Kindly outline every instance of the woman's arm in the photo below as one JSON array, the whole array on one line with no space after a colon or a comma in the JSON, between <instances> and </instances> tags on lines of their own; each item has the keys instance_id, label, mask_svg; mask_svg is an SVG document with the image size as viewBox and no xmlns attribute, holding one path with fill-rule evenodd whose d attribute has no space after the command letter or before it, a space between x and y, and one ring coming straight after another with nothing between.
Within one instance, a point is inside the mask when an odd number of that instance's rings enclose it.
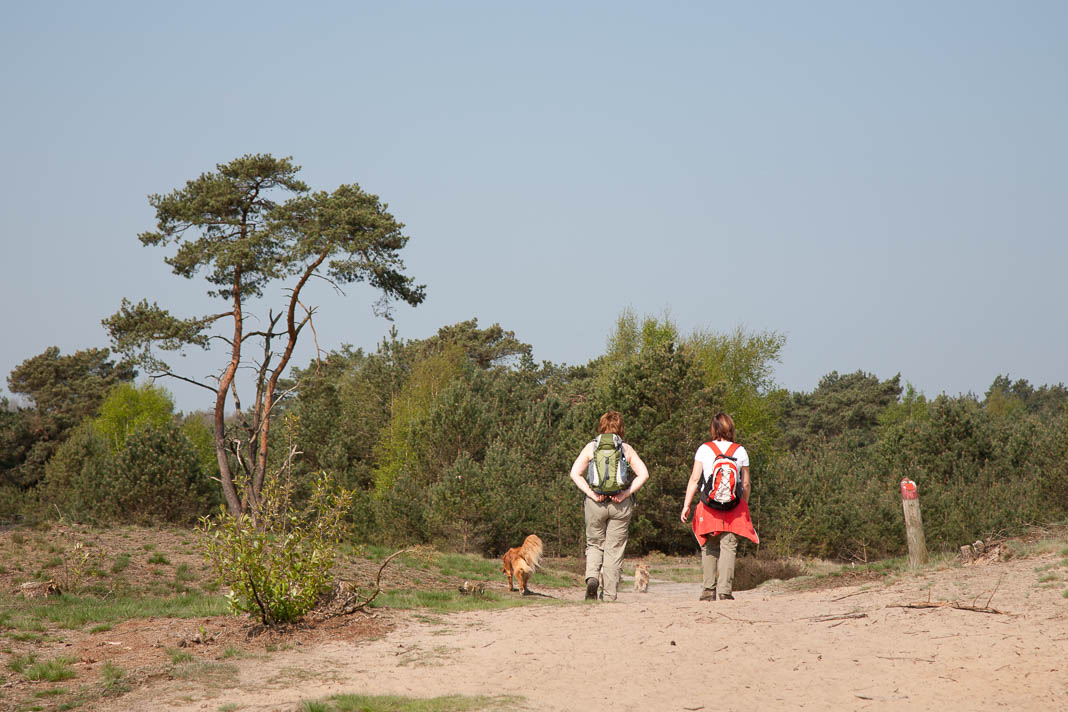
<instances>
[{"instance_id":1,"label":"woman's arm","mask_svg":"<svg viewBox=\"0 0 1068 712\"><path fill-rule=\"evenodd\" d=\"M750 500L751 486L750 466L744 466L741 468L742 484L742 498L747 502Z\"/></svg>"},{"instance_id":2,"label":"woman's arm","mask_svg":"<svg viewBox=\"0 0 1068 712\"><path fill-rule=\"evenodd\" d=\"M680 519L685 523L689 519L691 501L697 490L698 484L703 471L703 466L700 460L695 460L692 472L688 482L683 506Z\"/></svg>"},{"instance_id":3,"label":"woman's arm","mask_svg":"<svg viewBox=\"0 0 1068 712\"><path fill-rule=\"evenodd\" d=\"M589 463L593 455L593 444L591 443L584 447L574 462L570 471L570 477L579 489L589 498L597 502L602 502L606 496L595 493L590 487L585 477Z\"/></svg>"}]
</instances>

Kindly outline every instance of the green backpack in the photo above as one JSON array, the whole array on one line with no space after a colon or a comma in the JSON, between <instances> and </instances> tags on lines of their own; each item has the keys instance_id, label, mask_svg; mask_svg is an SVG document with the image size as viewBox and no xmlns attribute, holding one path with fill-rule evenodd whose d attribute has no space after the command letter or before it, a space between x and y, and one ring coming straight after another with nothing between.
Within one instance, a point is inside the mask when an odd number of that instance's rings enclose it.
<instances>
[{"instance_id":1,"label":"green backpack","mask_svg":"<svg viewBox=\"0 0 1068 712\"><path fill-rule=\"evenodd\" d=\"M628 475L628 464L623 451L623 440L616 434L601 434L594 440L595 446L594 453L588 465L587 480L592 490L599 494L614 494L625 489L627 485Z\"/></svg>"}]
</instances>

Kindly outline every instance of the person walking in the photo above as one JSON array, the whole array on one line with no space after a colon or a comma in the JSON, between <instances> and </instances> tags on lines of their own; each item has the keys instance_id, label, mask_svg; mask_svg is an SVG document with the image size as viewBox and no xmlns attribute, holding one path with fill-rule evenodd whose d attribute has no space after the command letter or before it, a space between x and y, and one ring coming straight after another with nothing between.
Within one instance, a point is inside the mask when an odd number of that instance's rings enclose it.
<instances>
[{"instance_id":1,"label":"person walking","mask_svg":"<svg viewBox=\"0 0 1068 712\"><path fill-rule=\"evenodd\" d=\"M600 581L603 577L602 601L616 601L623 557L634 507L634 495L648 479L648 470L633 447L623 441L624 429L622 415L616 411L607 411L599 420L597 437L582 448L570 471L570 477L584 495L584 516L586 540L586 600L597 600ZM633 480L628 476L633 471Z\"/></svg>"},{"instance_id":2,"label":"person walking","mask_svg":"<svg viewBox=\"0 0 1068 712\"><path fill-rule=\"evenodd\" d=\"M710 426L712 440L701 445L697 450L681 513L681 522L688 522L693 495L700 490L701 496L694 513L692 528L701 550L703 581L703 589L699 600L733 600L733 582L738 540L740 536L759 544L759 538L753 526L748 505L751 491L750 457L745 448L735 442L735 427L733 419L726 413L720 412L715 415Z\"/></svg>"}]
</instances>

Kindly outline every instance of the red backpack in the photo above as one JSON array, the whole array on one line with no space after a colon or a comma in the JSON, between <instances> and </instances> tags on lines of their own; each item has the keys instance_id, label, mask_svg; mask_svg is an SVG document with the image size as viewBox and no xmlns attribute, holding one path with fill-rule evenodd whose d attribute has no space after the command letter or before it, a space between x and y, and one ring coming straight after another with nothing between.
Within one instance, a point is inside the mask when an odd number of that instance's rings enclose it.
<instances>
[{"instance_id":1,"label":"red backpack","mask_svg":"<svg viewBox=\"0 0 1068 712\"><path fill-rule=\"evenodd\" d=\"M713 462L711 470L704 472L699 492L701 501L707 506L719 510L730 510L736 507L740 501L741 486L739 469L734 454L741 445L732 442L725 452L721 452L715 442L706 443L716 457Z\"/></svg>"}]
</instances>

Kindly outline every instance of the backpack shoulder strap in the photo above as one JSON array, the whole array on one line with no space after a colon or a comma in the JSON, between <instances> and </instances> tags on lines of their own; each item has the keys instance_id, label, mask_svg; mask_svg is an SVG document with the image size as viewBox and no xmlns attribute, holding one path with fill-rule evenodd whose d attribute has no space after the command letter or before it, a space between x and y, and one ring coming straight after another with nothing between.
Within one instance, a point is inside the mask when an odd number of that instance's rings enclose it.
<instances>
[{"instance_id":1,"label":"backpack shoulder strap","mask_svg":"<svg viewBox=\"0 0 1068 712\"><path fill-rule=\"evenodd\" d=\"M713 452L716 457L720 457L724 454L719 448L714 441L710 441L705 443Z\"/></svg>"},{"instance_id":2,"label":"backpack shoulder strap","mask_svg":"<svg viewBox=\"0 0 1068 712\"><path fill-rule=\"evenodd\" d=\"M735 453L740 447L739 443L733 442L728 448L724 454L728 457L733 457Z\"/></svg>"}]
</instances>

